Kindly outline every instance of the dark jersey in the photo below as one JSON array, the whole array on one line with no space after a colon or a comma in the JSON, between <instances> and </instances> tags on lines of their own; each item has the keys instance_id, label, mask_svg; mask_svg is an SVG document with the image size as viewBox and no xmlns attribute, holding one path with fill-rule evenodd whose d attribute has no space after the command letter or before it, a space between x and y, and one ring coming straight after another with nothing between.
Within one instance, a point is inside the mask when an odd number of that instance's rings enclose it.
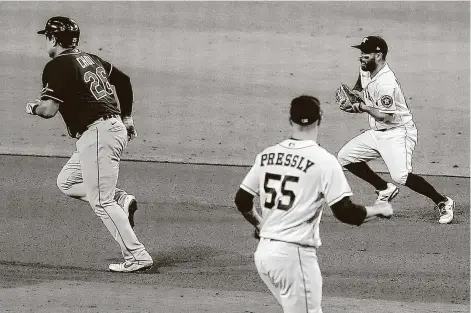
<instances>
[{"instance_id":1,"label":"dark jersey","mask_svg":"<svg viewBox=\"0 0 471 313\"><path fill-rule=\"evenodd\" d=\"M76 137L77 133L83 133L86 129L86 127L101 117L112 114L120 115L120 110L118 106L109 81L109 76L112 70L112 65L95 55L86 53L76 49L72 49L65 51L47 63L44 69L42 77L43 88L41 94L41 100L51 99L60 103L59 110L69 131L69 136Z\"/></svg>"}]
</instances>

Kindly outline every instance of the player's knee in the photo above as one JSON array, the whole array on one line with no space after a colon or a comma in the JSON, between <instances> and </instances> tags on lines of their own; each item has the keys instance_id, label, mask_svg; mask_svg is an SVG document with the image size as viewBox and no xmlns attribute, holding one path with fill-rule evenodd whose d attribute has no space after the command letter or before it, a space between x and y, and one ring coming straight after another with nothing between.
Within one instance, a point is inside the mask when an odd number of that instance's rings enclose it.
<instances>
[{"instance_id":1,"label":"player's knee","mask_svg":"<svg viewBox=\"0 0 471 313\"><path fill-rule=\"evenodd\" d=\"M352 161L347 152L346 149L342 148L338 153L337 155L337 159L341 166L344 166L348 164L352 163Z\"/></svg>"},{"instance_id":2,"label":"player's knee","mask_svg":"<svg viewBox=\"0 0 471 313\"><path fill-rule=\"evenodd\" d=\"M405 184L407 180L408 174L407 172L397 172L395 173L391 173L391 178L397 183L402 184L400 185L405 185Z\"/></svg>"},{"instance_id":3,"label":"player's knee","mask_svg":"<svg viewBox=\"0 0 471 313\"><path fill-rule=\"evenodd\" d=\"M62 176L62 172L58 175L56 183L59 190L63 193L67 195L68 191L69 191L71 186L67 182L66 176L65 178L63 174Z\"/></svg>"}]
</instances>

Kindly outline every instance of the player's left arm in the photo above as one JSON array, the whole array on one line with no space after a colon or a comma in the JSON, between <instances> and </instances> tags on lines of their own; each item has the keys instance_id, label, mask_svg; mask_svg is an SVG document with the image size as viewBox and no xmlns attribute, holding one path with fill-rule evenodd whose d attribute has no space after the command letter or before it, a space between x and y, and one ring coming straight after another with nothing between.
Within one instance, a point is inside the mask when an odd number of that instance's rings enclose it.
<instances>
[{"instance_id":1,"label":"player's left arm","mask_svg":"<svg viewBox=\"0 0 471 313\"><path fill-rule=\"evenodd\" d=\"M364 102L359 104L359 110L365 112L366 112L372 116L378 121L384 122L388 123L393 121L396 110L396 105L394 101L395 85L390 85L384 84L379 86L376 92L375 98L378 99L376 102L377 107L367 106ZM356 91L353 91L357 94L364 100L364 94Z\"/></svg>"},{"instance_id":2,"label":"player's left arm","mask_svg":"<svg viewBox=\"0 0 471 313\"><path fill-rule=\"evenodd\" d=\"M138 136L134 123L132 115L133 105L133 90L130 77L120 70L109 63L103 60L103 62L109 74L109 79L110 83L114 86L113 91L120 108L122 120L127 130L128 136L128 140L131 140Z\"/></svg>"},{"instance_id":3,"label":"player's left arm","mask_svg":"<svg viewBox=\"0 0 471 313\"><path fill-rule=\"evenodd\" d=\"M120 104L121 114L123 118L132 116L133 102L133 90L130 77L119 69L108 63L109 65L109 80L111 84L115 86L116 94Z\"/></svg>"}]
</instances>

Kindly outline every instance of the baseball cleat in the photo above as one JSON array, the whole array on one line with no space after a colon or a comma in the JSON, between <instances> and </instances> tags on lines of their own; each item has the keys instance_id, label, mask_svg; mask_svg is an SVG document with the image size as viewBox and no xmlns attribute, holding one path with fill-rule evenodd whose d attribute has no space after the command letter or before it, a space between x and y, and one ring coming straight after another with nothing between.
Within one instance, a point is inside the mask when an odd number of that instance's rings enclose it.
<instances>
[{"instance_id":1,"label":"baseball cleat","mask_svg":"<svg viewBox=\"0 0 471 313\"><path fill-rule=\"evenodd\" d=\"M128 219L132 228L134 228L134 215L137 210L137 202L134 196L132 195L127 195L125 200L124 202L123 209L128 217Z\"/></svg>"},{"instance_id":2,"label":"baseball cleat","mask_svg":"<svg viewBox=\"0 0 471 313\"><path fill-rule=\"evenodd\" d=\"M126 261L122 263L110 264L109 266L109 270L113 272L118 272L129 273L134 272L143 271L147 270L151 268L153 264L153 263L152 259L148 261L138 261L132 262Z\"/></svg>"},{"instance_id":3,"label":"baseball cleat","mask_svg":"<svg viewBox=\"0 0 471 313\"><path fill-rule=\"evenodd\" d=\"M442 224L446 224L450 223L453 219L453 210L455 207L455 202L451 198L447 197L447 201L443 201L438 204L437 206L439 214L439 223Z\"/></svg>"},{"instance_id":4,"label":"baseball cleat","mask_svg":"<svg viewBox=\"0 0 471 313\"><path fill-rule=\"evenodd\" d=\"M376 198L375 204L379 203L380 202L388 202L392 200L398 195L399 191L398 187L391 183L387 183L387 189L379 191L379 190L374 191L378 194L377 200Z\"/></svg>"}]
</instances>

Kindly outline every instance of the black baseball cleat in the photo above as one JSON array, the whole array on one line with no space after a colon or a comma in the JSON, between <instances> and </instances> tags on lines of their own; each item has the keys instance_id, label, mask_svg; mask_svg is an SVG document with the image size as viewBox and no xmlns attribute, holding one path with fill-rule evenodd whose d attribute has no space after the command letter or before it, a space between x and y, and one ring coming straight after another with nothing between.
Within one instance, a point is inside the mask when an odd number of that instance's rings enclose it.
<instances>
[{"instance_id":1,"label":"black baseball cleat","mask_svg":"<svg viewBox=\"0 0 471 313\"><path fill-rule=\"evenodd\" d=\"M137 202L134 196L132 195L127 195L125 200L124 202L123 209L127 215L128 217L129 222L132 228L134 228L135 224L134 223L134 215L137 210Z\"/></svg>"}]
</instances>

